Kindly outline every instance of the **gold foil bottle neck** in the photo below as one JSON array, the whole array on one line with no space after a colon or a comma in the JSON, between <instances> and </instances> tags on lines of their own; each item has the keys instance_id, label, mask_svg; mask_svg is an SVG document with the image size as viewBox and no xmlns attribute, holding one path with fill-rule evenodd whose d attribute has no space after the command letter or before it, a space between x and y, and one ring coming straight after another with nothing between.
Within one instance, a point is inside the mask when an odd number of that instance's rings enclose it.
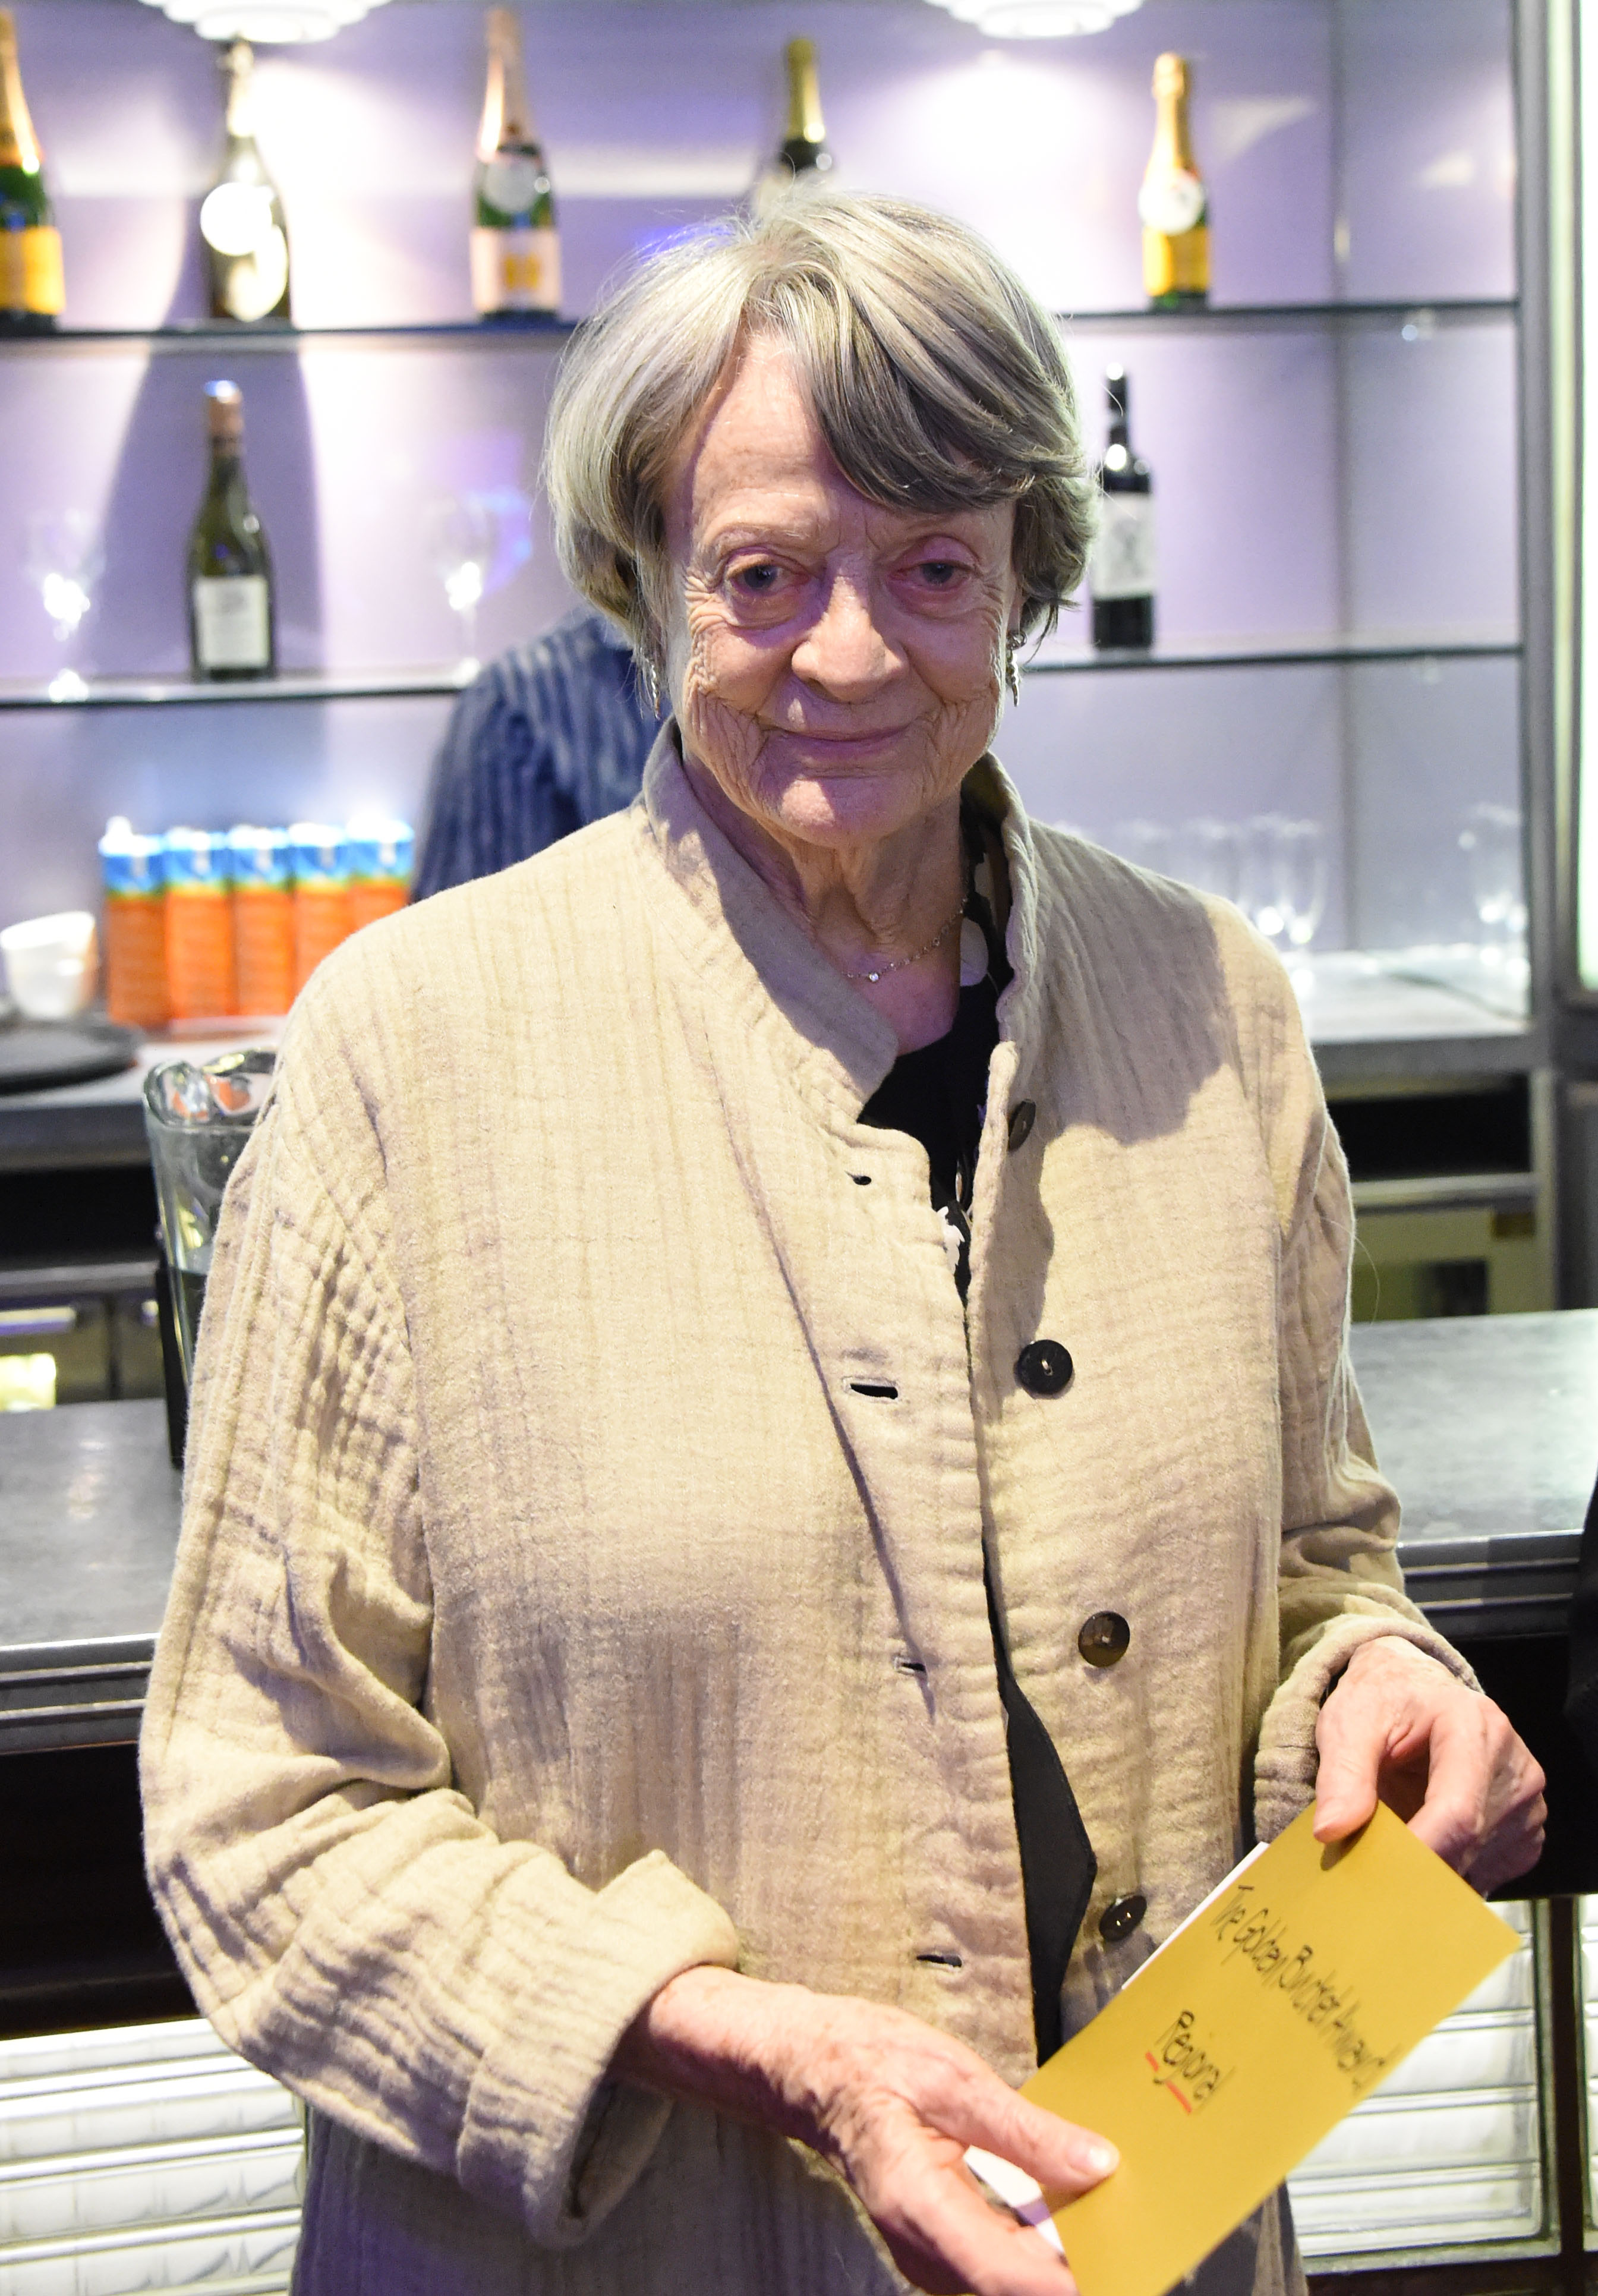
<instances>
[{"instance_id":1,"label":"gold foil bottle neck","mask_svg":"<svg viewBox=\"0 0 1598 2296\"><path fill-rule=\"evenodd\" d=\"M254 54L250 44L240 37L229 43L217 61L225 86L225 127L229 138L242 141L253 137Z\"/></svg>"},{"instance_id":2,"label":"gold foil bottle neck","mask_svg":"<svg viewBox=\"0 0 1598 2296\"><path fill-rule=\"evenodd\" d=\"M208 384L206 392L208 432L213 446L236 448L242 445L243 434L242 395L239 386L231 381L222 381Z\"/></svg>"},{"instance_id":3,"label":"gold foil bottle neck","mask_svg":"<svg viewBox=\"0 0 1598 2296\"><path fill-rule=\"evenodd\" d=\"M22 88L14 16L10 9L0 8L0 167L17 168L30 175L40 172L42 155Z\"/></svg>"},{"instance_id":4,"label":"gold foil bottle neck","mask_svg":"<svg viewBox=\"0 0 1598 2296\"><path fill-rule=\"evenodd\" d=\"M486 34L488 62L488 79L478 149L479 158L487 160L504 146L525 144L531 139L531 115L526 94L521 27L514 8L496 5L486 12Z\"/></svg>"},{"instance_id":5,"label":"gold foil bottle neck","mask_svg":"<svg viewBox=\"0 0 1598 2296\"><path fill-rule=\"evenodd\" d=\"M789 42L785 52L790 95L787 139L818 144L824 143L825 133L819 96L815 44L808 37L797 37Z\"/></svg>"},{"instance_id":6,"label":"gold foil bottle neck","mask_svg":"<svg viewBox=\"0 0 1598 2296\"><path fill-rule=\"evenodd\" d=\"M1188 96L1190 85L1190 70L1188 61L1178 53L1167 52L1157 57L1153 70L1152 94L1160 102L1181 102Z\"/></svg>"}]
</instances>

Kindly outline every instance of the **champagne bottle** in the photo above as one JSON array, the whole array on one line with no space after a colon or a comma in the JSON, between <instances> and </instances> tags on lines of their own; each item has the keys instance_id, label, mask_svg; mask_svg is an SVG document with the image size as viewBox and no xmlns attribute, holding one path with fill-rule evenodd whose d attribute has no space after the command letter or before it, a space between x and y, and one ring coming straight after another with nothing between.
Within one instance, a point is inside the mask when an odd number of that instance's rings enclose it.
<instances>
[{"instance_id":1,"label":"champagne bottle","mask_svg":"<svg viewBox=\"0 0 1598 2296\"><path fill-rule=\"evenodd\" d=\"M207 385L207 413L210 462L207 486L191 534L187 557L193 672L199 680L233 680L271 676L275 669L275 622L272 570L266 541L249 496L242 460L243 421L242 393L236 384L223 380Z\"/></svg>"},{"instance_id":2,"label":"champagne bottle","mask_svg":"<svg viewBox=\"0 0 1598 2296\"><path fill-rule=\"evenodd\" d=\"M528 106L519 19L510 7L493 7L487 12L488 79L477 150L475 185L476 219L470 243L473 305L480 316L491 319L553 318L559 312L561 284L560 247L552 183Z\"/></svg>"},{"instance_id":3,"label":"champagne bottle","mask_svg":"<svg viewBox=\"0 0 1598 2296\"><path fill-rule=\"evenodd\" d=\"M1132 452L1129 433L1129 386L1124 367L1112 366L1105 373L1110 437L1099 472L1101 490L1100 521L1089 566L1093 643L1096 648L1148 648L1153 644L1155 566L1152 482L1148 465Z\"/></svg>"},{"instance_id":4,"label":"champagne bottle","mask_svg":"<svg viewBox=\"0 0 1598 2296\"><path fill-rule=\"evenodd\" d=\"M201 204L200 226L208 260L210 314L214 318L248 324L290 319L290 264L287 234L281 201L256 145L253 114L253 52L241 37L231 42L218 59L226 87L225 151L217 179Z\"/></svg>"},{"instance_id":5,"label":"champagne bottle","mask_svg":"<svg viewBox=\"0 0 1598 2296\"><path fill-rule=\"evenodd\" d=\"M1207 192L1192 155L1188 119L1189 66L1184 58L1168 52L1157 57L1151 86L1157 106L1156 135L1139 196L1138 209L1142 225L1145 292L1154 307L1174 308L1204 302L1208 298L1209 274Z\"/></svg>"},{"instance_id":6,"label":"champagne bottle","mask_svg":"<svg viewBox=\"0 0 1598 2296\"><path fill-rule=\"evenodd\" d=\"M44 176L41 151L34 131L21 83L14 20L10 9L0 9L0 332L37 332L53 330L65 303L61 242Z\"/></svg>"},{"instance_id":7,"label":"champagne bottle","mask_svg":"<svg viewBox=\"0 0 1598 2296\"><path fill-rule=\"evenodd\" d=\"M815 43L800 37L789 42L784 53L790 95L786 135L755 187L756 212L762 212L797 182L819 182L833 168L833 158L826 144L820 100Z\"/></svg>"}]
</instances>

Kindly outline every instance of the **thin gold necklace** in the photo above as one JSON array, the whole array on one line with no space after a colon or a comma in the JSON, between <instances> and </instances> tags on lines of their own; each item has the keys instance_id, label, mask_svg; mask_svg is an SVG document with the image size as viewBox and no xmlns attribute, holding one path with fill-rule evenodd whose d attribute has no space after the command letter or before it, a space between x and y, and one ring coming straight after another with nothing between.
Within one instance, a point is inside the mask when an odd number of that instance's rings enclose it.
<instances>
[{"instance_id":1,"label":"thin gold necklace","mask_svg":"<svg viewBox=\"0 0 1598 2296\"><path fill-rule=\"evenodd\" d=\"M867 971L846 972L843 977L849 981L880 982L886 975L911 967L935 951L961 921L965 914L966 900L963 897L961 905L942 925L937 934L923 946L912 954Z\"/></svg>"}]
</instances>

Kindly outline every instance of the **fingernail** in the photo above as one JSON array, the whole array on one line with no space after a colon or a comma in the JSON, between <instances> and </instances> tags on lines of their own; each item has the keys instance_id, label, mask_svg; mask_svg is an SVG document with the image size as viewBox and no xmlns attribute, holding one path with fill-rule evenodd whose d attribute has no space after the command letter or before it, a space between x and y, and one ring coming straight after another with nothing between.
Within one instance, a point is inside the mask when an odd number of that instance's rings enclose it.
<instances>
[{"instance_id":1,"label":"fingernail","mask_svg":"<svg viewBox=\"0 0 1598 2296\"><path fill-rule=\"evenodd\" d=\"M1088 2144L1085 2149L1085 2166L1095 2175L1105 2176L1119 2165L1119 2155L1116 2148L1107 2142L1100 2140Z\"/></svg>"}]
</instances>

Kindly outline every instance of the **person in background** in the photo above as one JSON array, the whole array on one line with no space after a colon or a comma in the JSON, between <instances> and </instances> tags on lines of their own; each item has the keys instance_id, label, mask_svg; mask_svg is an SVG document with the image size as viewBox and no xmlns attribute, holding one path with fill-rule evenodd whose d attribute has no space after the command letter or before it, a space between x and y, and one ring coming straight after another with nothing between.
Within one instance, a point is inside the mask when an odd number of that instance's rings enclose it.
<instances>
[{"instance_id":1,"label":"person in background","mask_svg":"<svg viewBox=\"0 0 1598 2296\"><path fill-rule=\"evenodd\" d=\"M625 808L639 792L646 758L660 729L656 714L643 693L629 644L604 617L584 605L538 637L508 651L481 671L456 702L434 767L412 901L512 866L592 822Z\"/></svg>"}]
</instances>

